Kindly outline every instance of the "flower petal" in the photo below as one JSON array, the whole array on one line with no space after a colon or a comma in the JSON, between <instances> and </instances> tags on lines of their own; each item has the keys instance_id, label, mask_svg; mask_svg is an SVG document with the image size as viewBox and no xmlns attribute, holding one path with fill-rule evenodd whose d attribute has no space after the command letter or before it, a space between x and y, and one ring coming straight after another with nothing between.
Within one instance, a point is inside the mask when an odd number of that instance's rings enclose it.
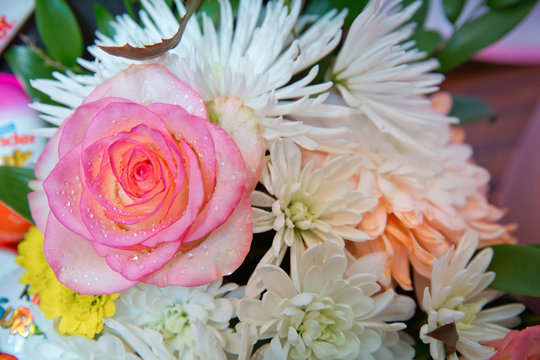
<instances>
[{"instance_id":1,"label":"flower petal","mask_svg":"<svg viewBox=\"0 0 540 360\"><path fill-rule=\"evenodd\" d=\"M215 156L217 162L216 167L217 172L216 181L214 192L211 198L199 215L187 236L185 240L187 242L200 239L225 222L229 217L240 200L242 195L245 191L245 185L247 177L247 172L242 155L237 147L225 131L218 126L208 122L205 123L214 142L216 151Z\"/></svg>"},{"instance_id":2,"label":"flower petal","mask_svg":"<svg viewBox=\"0 0 540 360\"><path fill-rule=\"evenodd\" d=\"M79 166L82 146L80 145L70 151L64 156L60 160L43 183L43 187L47 196L51 211L58 220L71 231L85 238L91 238L90 234L84 224L80 210L80 201L81 195L84 189L80 182Z\"/></svg>"},{"instance_id":3,"label":"flower petal","mask_svg":"<svg viewBox=\"0 0 540 360\"><path fill-rule=\"evenodd\" d=\"M142 105L147 105L153 102L157 99L163 103L178 105L184 108L190 114L206 119L206 110L203 101L197 93L182 82L165 67L157 64L143 64L139 65L132 65L104 82L88 95L84 102L87 103L108 97L118 97L125 98Z\"/></svg>"},{"instance_id":4,"label":"flower petal","mask_svg":"<svg viewBox=\"0 0 540 360\"><path fill-rule=\"evenodd\" d=\"M82 294L94 295L109 294L125 290L135 285L135 281L127 280L108 266L104 258L97 255L89 241L71 232L58 222L54 215L50 214L48 219L45 236L44 245L44 253L47 260L58 280L63 284L73 290Z\"/></svg>"},{"instance_id":5,"label":"flower petal","mask_svg":"<svg viewBox=\"0 0 540 360\"><path fill-rule=\"evenodd\" d=\"M251 208L248 194L244 194L236 209L226 222L210 234L201 243L195 242L185 244L170 263L148 277L143 282L160 286L176 285L185 286L199 286L210 282L224 275L230 274L240 266L249 250L252 238L252 228Z\"/></svg>"}]
</instances>

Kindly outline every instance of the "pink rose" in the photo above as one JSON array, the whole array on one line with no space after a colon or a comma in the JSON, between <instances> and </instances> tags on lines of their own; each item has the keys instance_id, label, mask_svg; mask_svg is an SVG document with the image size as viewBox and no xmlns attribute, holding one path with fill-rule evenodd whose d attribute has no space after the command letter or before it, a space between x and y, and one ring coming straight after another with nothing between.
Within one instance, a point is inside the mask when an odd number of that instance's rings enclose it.
<instances>
[{"instance_id":1,"label":"pink rose","mask_svg":"<svg viewBox=\"0 0 540 360\"><path fill-rule=\"evenodd\" d=\"M508 333L504 339L492 341L485 344L489 346L494 347L498 350L496 354L489 359L492 360L521 360L525 359L534 360L540 360L540 325L538 326L529 327L520 331L515 330Z\"/></svg>"},{"instance_id":2,"label":"pink rose","mask_svg":"<svg viewBox=\"0 0 540 360\"><path fill-rule=\"evenodd\" d=\"M45 234L44 254L60 282L78 292L86 294L104 294L118 292L141 282L164 286L171 285L194 286L205 284L233 271L241 264L249 249L252 237L252 220L249 196L260 173L247 170L260 168L260 164L245 163L242 152L251 150L244 143L241 150L223 128L206 120L206 110L202 98L162 65L133 65L97 87L62 125L50 140L35 168L37 180L32 186L39 190L28 195L35 223ZM262 161L265 149L259 144L255 151L262 152L257 161Z\"/></svg>"}]
</instances>

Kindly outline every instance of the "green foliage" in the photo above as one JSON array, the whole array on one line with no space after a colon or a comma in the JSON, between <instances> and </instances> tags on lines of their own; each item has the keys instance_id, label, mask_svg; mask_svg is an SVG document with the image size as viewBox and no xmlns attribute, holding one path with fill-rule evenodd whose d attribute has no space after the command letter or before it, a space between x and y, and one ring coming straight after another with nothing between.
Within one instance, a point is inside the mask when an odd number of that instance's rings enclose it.
<instances>
[{"instance_id":1,"label":"green foliage","mask_svg":"<svg viewBox=\"0 0 540 360\"><path fill-rule=\"evenodd\" d=\"M36 22L39 33L42 40L50 57L69 67L76 67L76 59L82 56L83 50L83 40L81 31L78 23L72 11L65 0L36 0L35 13Z\"/></svg>"},{"instance_id":2,"label":"green foliage","mask_svg":"<svg viewBox=\"0 0 540 360\"><path fill-rule=\"evenodd\" d=\"M0 166L0 201L2 201L13 210L30 221L32 220L28 203L27 196L31 190L28 186L28 182L34 178L34 173L33 169L5 166Z\"/></svg>"},{"instance_id":3,"label":"green foliage","mask_svg":"<svg viewBox=\"0 0 540 360\"><path fill-rule=\"evenodd\" d=\"M104 7L100 4L96 3L93 8L94 11L94 15L96 19L98 30L105 35L111 38L114 36L115 32L113 27L112 27L110 22L114 20L113 15Z\"/></svg>"},{"instance_id":4,"label":"green foliage","mask_svg":"<svg viewBox=\"0 0 540 360\"><path fill-rule=\"evenodd\" d=\"M524 0L520 2L502 9L491 9L486 13L466 23L461 27L456 29L444 48L437 56L441 66L441 71L447 71L461 64L473 56L479 51L489 45L498 40L514 27L526 16L538 0Z\"/></svg>"},{"instance_id":5,"label":"green foliage","mask_svg":"<svg viewBox=\"0 0 540 360\"><path fill-rule=\"evenodd\" d=\"M453 100L450 115L459 118L461 124L468 123L482 119L487 119L493 122L496 118L495 111L486 103L480 99L473 96L465 95L459 95L453 94L452 96Z\"/></svg>"},{"instance_id":6,"label":"green foliage","mask_svg":"<svg viewBox=\"0 0 540 360\"><path fill-rule=\"evenodd\" d=\"M311 0L306 2L306 6L304 12L306 14L319 15L323 15L332 9L342 10L346 8L348 9L348 14L345 20L345 26L350 26L354 20L362 11L368 2L368 0L353 0L355 1L347 0Z\"/></svg>"},{"instance_id":7,"label":"green foliage","mask_svg":"<svg viewBox=\"0 0 540 360\"><path fill-rule=\"evenodd\" d=\"M429 30L417 29L415 33L413 34L412 39L416 41L416 48L426 53L426 57L428 57L436 51L440 45L442 41L442 37L438 32Z\"/></svg>"},{"instance_id":8,"label":"green foliage","mask_svg":"<svg viewBox=\"0 0 540 360\"><path fill-rule=\"evenodd\" d=\"M446 17L453 23L457 20L460 14L463 9L466 0L443 0L443 6Z\"/></svg>"},{"instance_id":9,"label":"green foliage","mask_svg":"<svg viewBox=\"0 0 540 360\"><path fill-rule=\"evenodd\" d=\"M487 5L492 8L499 9L503 9L503 8L515 5L522 1L523 0L487 0Z\"/></svg>"},{"instance_id":10,"label":"green foliage","mask_svg":"<svg viewBox=\"0 0 540 360\"><path fill-rule=\"evenodd\" d=\"M44 78L52 78L52 73L55 69L45 63L45 60L33 49L27 46L19 45L12 47L5 52L4 57L14 74L25 83L26 91L29 96L35 100L46 103L51 103L50 99L46 95L31 87L29 80L31 79Z\"/></svg>"},{"instance_id":11,"label":"green foliage","mask_svg":"<svg viewBox=\"0 0 540 360\"><path fill-rule=\"evenodd\" d=\"M429 3L429 0L423 0L421 5L412 17L410 21L411 22L415 22L417 25L417 29L421 29L425 21L427 15ZM413 3L417 1L418 0L403 0L402 3L403 7L406 7Z\"/></svg>"},{"instance_id":12,"label":"green foliage","mask_svg":"<svg viewBox=\"0 0 540 360\"><path fill-rule=\"evenodd\" d=\"M510 293L540 297L540 281L537 280L540 273L540 247L536 246L526 246L502 244L492 246L494 251L494 255L488 270L496 272L496 277L490 287L501 291Z\"/></svg>"},{"instance_id":13,"label":"green foliage","mask_svg":"<svg viewBox=\"0 0 540 360\"><path fill-rule=\"evenodd\" d=\"M197 16L200 17L202 13L206 13L206 15L210 17L215 25L219 25L220 13L220 6L218 0L205 0L202 4L198 13L197 12ZM239 5L239 0L230 0L231 6L234 13L237 10Z\"/></svg>"}]
</instances>

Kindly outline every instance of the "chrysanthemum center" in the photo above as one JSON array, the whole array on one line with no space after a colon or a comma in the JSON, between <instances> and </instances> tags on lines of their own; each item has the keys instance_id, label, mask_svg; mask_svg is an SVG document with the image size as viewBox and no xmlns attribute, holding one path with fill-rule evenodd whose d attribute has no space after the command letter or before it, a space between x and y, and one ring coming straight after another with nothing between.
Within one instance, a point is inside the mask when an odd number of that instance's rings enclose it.
<instances>
[{"instance_id":1,"label":"chrysanthemum center","mask_svg":"<svg viewBox=\"0 0 540 360\"><path fill-rule=\"evenodd\" d=\"M456 310L464 313L465 315L464 319L457 325L462 324L467 325L471 324L476 318L476 316L481 310L484 304L484 303L480 301L480 302L469 303L465 304L460 304L456 306Z\"/></svg>"},{"instance_id":2,"label":"chrysanthemum center","mask_svg":"<svg viewBox=\"0 0 540 360\"><path fill-rule=\"evenodd\" d=\"M290 312L286 310L283 312L294 313L288 320L291 324L297 324L296 329L298 336L298 340L293 343L294 349L291 354L292 358L296 359L311 358L306 351L310 353L314 347L324 346L330 355L336 355L345 344L347 338L346 333L351 330L351 320L353 316L350 307L334 303L333 299L329 298L322 298L315 296L310 304L297 308L302 311L303 316L298 319L298 312L294 311ZM304 346L300 345L302 342ZM316 354L313 354L317 358Z\"/></svg>"},{"instance_id":3,"label":"chrysanthemum center","mask_svg":"<svg viewBox=\"0 0 540 360\"><path fill-rule=\"evenodd\" d=\"M311 213L309 207L303 202L297 201L292 203L286 210L287 215L294 225L296 227L303 230L306 230L313 227L312 222L314 218L313 214Z\"/></svg>"},{"instance_id":4,"label":"chrysanthemum center","mask_svg":"<svg viewBox=\"0 0 540 360\"><path fill-rule=\"evenodd\" d=\"M190 334L190 332L186 331L190 325L190 321L189 316L184 310L180 304L177 304L172 307L165 309L162 314L161 319L153 323L150 327L157 331L161 332L164 336L165 340L172 338L178 335L184 336Z\"/></svg>"}]
</instances>

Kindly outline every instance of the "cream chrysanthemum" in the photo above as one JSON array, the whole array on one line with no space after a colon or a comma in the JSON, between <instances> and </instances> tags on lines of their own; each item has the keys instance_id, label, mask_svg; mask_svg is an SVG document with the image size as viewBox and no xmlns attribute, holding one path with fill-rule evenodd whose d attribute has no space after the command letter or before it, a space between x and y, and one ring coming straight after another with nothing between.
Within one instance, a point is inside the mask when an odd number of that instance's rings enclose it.
<instances>
[{"instance_id":1,"label":"cream chrysanthemum","mask_svg":"<svg viewBox=\"0 0 540 360\"><path fill-rule=\"evenodd\" d=\"M256 234L272 229L276 231L271 248L261 262L260 266L267 264L279 265L288 247L291 247L291 261L295 263L306 249L315 244L327 241L333 241L344 247L344 240L361 241L370 238L365 233L355 228L362 219L362 214L374 206L377 199L354 190L348 180L358 169L360 165L359 159L350 155L331 158L318 168L313 160L302 166L302 152L291 140L281 140L273 143L260 180L270 195L255 190L252 195L253 215L253 229Z\"/></svg>"},{"instance_id":2,"label":"cream chrysanthemum","mask_svg":"<svg viewBox=\"0 0 540 360\"><path fill-rule=\"evenodd\" d=\"M433 149L445 134L440 131L442 125L456 120L430 110L430 101L424 96L437 90L437 86L443 79L442 75L429 72L437 68L438 64L435 59L420 61L425 55L414 48L414 41L407 41L414 31L414 24L404 25L418 9L420 2L415 2L403 10L401 6L401 0L372 0L355 20L337 57L332 73L332 79L347 105L357 109L382 132L388 134L405 146L435 156Z\"/></svg>"},{"instance_id":3,"label":"cream chrysanthemum","mask_svg":"<svg viewBox=\"0 0 540 360\"><path fill-rule=\"evenodd\" d=\"M330 88L331 83L311 84L318 72L318 66L313 66L306 76L293 83L289 83L294 75L312 66L338 45L345 12L331 11L306 28L306 21L300 21L301 0L292 0L289 7L282 1L270 2L263 6L262 0L241 0L235 20L230 1L220 1L220 17L218 30L206 14L202 14L202 21L192 18L188 24L179 45L158 59L150 60L160 62L201 95L207 103L216 97L235 96L245 105L251 107L262 120L263 135L271 141L282 136L290 137L306 146L315 147L315 143L305 135L317 136L319 132L297 122L282 119L283 115L292 114L323 102L327 96L317 96ZM136 61L110 55L94 45L88 50L97 60L93 62L80 60L80 64L96 75L54 74L57 80L39 80L33 82L33 86L50 96L54 100L68 108L38 104L34 107L44 114L43 118L58 126L70 114L95 87ZM121 46L126 43L138 47L159 42L164 38L170 38L177 30L180 23L164 0L143 0L142 4L145 10L140 12L143 28L127 15L119 16L111 24L115 30L114 40L98 33L98 45ZM176 7L181 16L185 13L185 5L176 0Z\"/></svg>"},{"instance_id":4,"label":"cream chrysanthemum","mask_svg":"<svg viewBox=\"0 0 540 360\"><path fill-rule=\"evenodd\" d=\"M405 324L394 322L408 319L414 313L414 303L412 299L404 296L396 295L393 290L382 291L376 280L377 276L365 270L373 265L369 259L360 259L348 266L343 249L332 241L310 247L303 255L291 279L280 267L269 265L257 269L267 290L261 300L243 298L239 304L238 315L241 322L257 326L259 339L272 339L270 344L259 350L257 354L258 358L274 359L412 359L414 350L400 338L399 330L405 329Z\"/></svg>"},{"instance_id":5,"label":"cream chrysanthemum","mask_svg":"<svg viewBox=\"0 0 540 360\"><path fill-rule=\"evenodd\" d=\"M198 287L189 288L178 286L160 288L150 285L140 284L122 293L117 302L117 313L114 319L120 323L131 324L145 330L154 330L162 335L164 344L174 357L180 359L207 359L206 355L211 354L211 359L227 359L226 353L238 353L238 339L229 327L229 321L236 316L236 306L238 299L231 297L231 292L237 290L238 285L230 283L221 287L222 280L218 279L210 284Z\"/></svg>"},{"instance_id":6,"label":"cream chrysanthemum","mask_svg":"<svg viewBox=\"0 0 540 360\"><path fill-rule=\"evenodd\" d=\"M483 309L486 304L498 297L500 293L494 290L486 289L496 276L493 272L486 272L493 255L493 251L490 247L483 250L469 262L479 242L477 233L471 230L466 233L460 242L455 252L451 251L434 262L430 286L424 290L423 306L428 315L428 323L421 328L420 336L423 341L430 344L430 353L435 360L452 359L458 360L456 352L450 353L445 350L445 344L429 335L433 331L446 324L455 323L455 330L457 334L457 344L451 344L450 348L455 346L460 355L471 360L487 359L495 353L493 348L481 345L486 342L503 338L511 327L520 323L516 315L523 311L525 307L521 304L512 304Z\"/></svg>"}]
</instances>

